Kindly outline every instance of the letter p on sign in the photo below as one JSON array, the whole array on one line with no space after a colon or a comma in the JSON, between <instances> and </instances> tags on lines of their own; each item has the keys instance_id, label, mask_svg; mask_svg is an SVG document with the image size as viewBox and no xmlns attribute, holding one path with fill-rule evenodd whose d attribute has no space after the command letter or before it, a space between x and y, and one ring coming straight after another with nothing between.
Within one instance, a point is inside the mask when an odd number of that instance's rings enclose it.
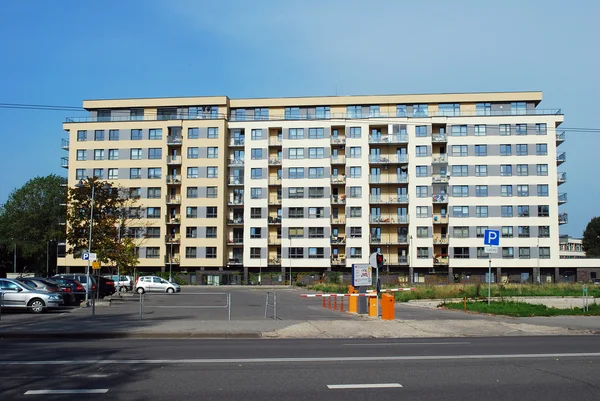
<instances>
[{"instance_id":1,"label":"letter p on sign","mask_svg":"<svg viewBox=\"0 0 600 401\"><path fill-rule=\"evenodd\" d=\"M491 246L499 246L500 234L499 230L485 230L484 235L484 245Z\"/></svg>"}]
</instances>

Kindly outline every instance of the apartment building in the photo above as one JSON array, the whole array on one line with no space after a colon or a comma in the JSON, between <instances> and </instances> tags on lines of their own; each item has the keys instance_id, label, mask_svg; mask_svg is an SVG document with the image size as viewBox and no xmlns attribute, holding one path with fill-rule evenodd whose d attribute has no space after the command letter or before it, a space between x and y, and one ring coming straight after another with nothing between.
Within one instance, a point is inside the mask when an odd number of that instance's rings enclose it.
<instances>
[{"instance_id":1,"label":"apartment building","mask_svg":"<svg viewBox=\"0 0 600 401\"><path fill-rule=\"evenodd\" d=\"M557 129L564 119L560 110L541 109L542 92L481 93L240 99L210 97L100 100L83 101L89 117L67 119L63 126L70 138L62 145L70 154L62 160L68 171L68 186L93 175L122 187L141 201L145 230L132 230L139 239L140 270L199 271L226 283L233 273L279 272L286 278L291 272L348 271L353 263L367 263L370 252L379 251L386 256L386 268L408 282L424 282L435 275L451 282L458 276L485 275L490 258L494 267L494 281L517 275L525 280L543 275L550 281L561 275L559 261L559 225L567 223L567 215L558 207L568 200L559 190L567 175L559 168L567 159L558 149L566 137ZM502 230L499 254L484 254L483 233L486 228ZM85 264L69 256L58 264L79 269Z\"/></svg>"}]
</instances>

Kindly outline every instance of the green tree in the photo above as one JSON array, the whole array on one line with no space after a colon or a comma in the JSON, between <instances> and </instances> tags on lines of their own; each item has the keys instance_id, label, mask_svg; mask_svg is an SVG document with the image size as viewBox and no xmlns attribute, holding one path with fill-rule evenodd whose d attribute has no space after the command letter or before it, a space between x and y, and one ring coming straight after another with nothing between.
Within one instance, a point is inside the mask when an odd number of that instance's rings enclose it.
<instances>
[{"instance_id":1,"label":"green tree","mask_svg":"<svg viewBox=\"0 0 600 401\"><path fill-rule=\"evenodd\" d=\"M97 258L101 263L113 266L119 265L123 271L127 271L138 265L138 258L135 249L136 245L128 232L134 221L139 220L141 210L137 203L137 199L129 197L122 188L115 187L105 181L101 181L94 177L82 182L68 191L67 230L66 236L69 247L66 251L77 257L89 249L89 235L92 200L92 186L94 195L91 251L97 254Z\"/></svg>"},{"instance_id":2,"label":"green tree","mask_svg":"<svg viewBox=\"0 0 600 401\"><path fill-rule=\"evenodd\" d=\"M582 245L585 251L587 257L600 257L600 217L594 217L587 225L585 230L583 234Z\"/></svg>"},{"instance_id":3,"label":"green tree","mask_svg":"<svg viewBox=\"0 0 600 401\"><path fill-rule=\"evenodd\" d=\"M43 177L36 177L30 180L22 187L12 192L7 200L0 208L0 243L10 251L16 242L19 254L19 272L23 271L25 264L29 272L46 273L46 256L48 241L55 241L64 239L64 228L60 223L64 216L65 190L61 186L61 177L54 175ZM6 269L10 263L12 271L12 260L6 261L2 257ZM53 250L57 243L55 243L49 247Z\"/></svg>"}]
</instances>

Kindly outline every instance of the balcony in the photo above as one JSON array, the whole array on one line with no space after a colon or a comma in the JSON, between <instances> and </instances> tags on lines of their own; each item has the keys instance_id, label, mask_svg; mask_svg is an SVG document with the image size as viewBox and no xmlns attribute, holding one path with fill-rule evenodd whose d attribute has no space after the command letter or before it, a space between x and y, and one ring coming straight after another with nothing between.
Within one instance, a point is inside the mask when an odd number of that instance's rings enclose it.
<instances>
[{"instance_id":1,"label":"balcony","mask_svg":"<svg viewBox=\"0 0 600 401\"><path fill-rule=\"evenodd\" d=\"M436 245L447 245L449 240L447 234L434 234L433 239L433 244Z\"/></svg>"},{"instance_id":2,"label":"balcony","mask_svg":"<svg viewBox=\"0 0 600 401\"><path fill-rule=\"evenodd\" d=\"M282 185L282 179L279 177L269 177L269 185L272 186L277 186Z\"/></svg>"},{"instance_id":3,"label":"balcony","mask_svg":"<svg viewBox=\"0 0 600 401\"><path fill-rule=\"evenodd\" d=\"M437 184L444 183L445 184L449 182L449 176L445 174L432 174L432 182L433 184Z\"/></svg>"},{"instance_id":4,"label":"balcony","mask_svg":"<svg viewBox=\"0 0 600 401\"><path fill-rule=\"evenodd\" d=\"M167 165L181 165L182 163L182 157L180 156L167 155Z\"/></svg>"},{"instance_id":5,"label":"balcony","mask_svg":"<svg viewBox=\"0 0 600 401\"><path fill-rule=\"evenodd\" d=\"M333 217L330 217L330 224L346 224L346 220L345 216L341 216L335 217L331 216Z\"/></svg>"},{"instance_id":6,"label":"balcony","mask_svg":"<svg viewBox=\"0 0 600 401\"><path fill-rule=\"evenodd\" d=\"M60 186L63 187L67 187L68 185L68 179L65 177L60 177Z\"/></svg>"},{"instance_id":7,"label":"balcony","mask_svg":"<svg viewBox=\"0 0 600 401\"><path fill-rule=\"evenodd\" d=\"M167 195L165 196L166 200L166 203L170 205L176 205L181 204L181 195Z\"/></svg>"},{"instance_id":8,"label":"balcony","mask_svg":"<svg viewBox=\"0 0 600 401\"><path fill-rule=\"evenodd\" d=\"M376 225L385 224L408 224L408 216L404 215L369 215L369 222L372 224L378 224Z\"/></svg>"},{"instance_id":9,"label":"balcony","mask_svg":"<svg viewBox=\"0 0 600 401\"><path fill-rule=\"evenodd\" d=\"M384 184L401 184L408 183L408 174L404 174L398 175L394 174L390 175L386 174L380 175L382 174L377 174L373 175L369 175L369 183Z\"/></svg>"},{"instance_id":10,"label":"balcony","mask_svg":"<svg viewBox=\"0 0 600 401\"><path fill-rule=\"evenodd\" d=\"M433 216L433 224L448 224L448 219L447 215L443 215L435 214Z\"/></svg>"},{"instance_id":11,"label":"balcony","mask_svg":"<svg viewBox=\"0 0 600 401\"><path fill-rule=\"evenodd\" d=\"M566 162L566 152L561 152L563 153L558 154L556 158L557 166L561 165L562 163Z\"/></svg>"},{"instance_id":12,"label":"balcony","mask_svg":"<svg viewBox=\"0 0 600 401\"><path fill-rule=\"evenodd\" d=\"M346 144L346 138L344 137L331 137L330 139L330 143L333 145L342 145Z\"/></svg>"},{"instance_id":13,"label":"balcony","mask_svg":"<svg viewBox=\"0 0 600 401\"><path fill-rule=\"evenodd\" d=\"M227 264L230 266L235 266L242 265L243 263L243 257L240 256L240 257L229 258Z\"/></svg>"},{"instance_id":14,"label":"balcony","mask_svg":"<svg viewBox=\"0 0 600 401\"><path fill-rule=\"evenodd\" d=\"M282 146L282 142L281 138L277 137L270 137L269 140L269 146L273 146L278 147Z\"/></svg>"},{"instance_id":15,"label":"balcony","mask_svg":"<svg viewBox=\"0 0 600 401\"><path fill-rule=\"evenodd\" d=\"M556 144L557 146L563 143L566 139L566 133L564 132L560 132L562 133L556 133Z\"/></svg>"},{"instance_id":16,"label":"balcony","mask_svg":"<svg viewBox=\"0 0 600 401\"><path fill-rule=\"evenodd\" d=\"M391 204L408 203L408 195L393 196L371 195L370 196L370 203L381 204Z\"/></svg>"},{"instance_id":17,"label":"balcony","mask_svg":"<svg viewBox=\"0 0 600 401\"><path fill-rule=\"evenodd\" d=\"M281 217L273 217L269 216L268 219L268 224L271 225L281 225L282 220Z\"/></svg>"},{"instance_id":18,"label":"balcony","mask_svg":"<svg viewBox=\"0 0 600 401\"><path fill-rule=\"evenodd\" d=\"M566 224L568 223L568 217L567 213L563 213L558 215L558 221L559 225Z\"/></svg>"},{"instance_id":19,"label":"balcony","mask_svg":"<svg viewBox=\"0 0 600 401\"><path fill-rule=\"evenodd\" d=\"M433 265L436 266L448 266L449 264L449 257L447 256L440 256L438 257L434 257L433 260Z\"/></svg>"},{"instance_id":20,"label":"balcony","mask_svg":"<svg viewBox=\"0 0 600 401\"><path fill-rule=\"evenodd\" d=\"M282 203L282 199L278 197L269 197L268 204L271 205L281 205Z\"/></svg>"},{"instance_id":21,"label":"balcony","mask_svg":"<svg viewBox=\"0 0 600 401\"><path fill-rule=\"evenodd\" d=\"M433 154L432 157L432 164L446 164L447 162L447 154Z\"/></svg>"},{"instance_id":22,"label":"balcony","mask_svg":"<svg viewBox=\"0 0 600 401\"><path fill-rule=\"evenodd\" d=\"M238 216L234 216L234 218L232 219L228 219L227 224L230 225L242 225L244 224L244 220L243 217Z\"/></svg>"},{"instance_id":23,"label":"balcony","mask_svg":"<svg viewBox=\"0 0 600 401\"><path fill-rule=\"evenodd\" d=\"M345 184L346 182L346 177L342 175L343 176L331 176L331 180L330 178L331 184Z\"/></svg>"},{"instance_id":24,"label":"balcony","mask_svg":"<svg viewBox=\"0 0 600 401\"><path fill-rule=\"evenodd\" d=\"M336 257L332 257L331 260L331 265L334 266L346 266L346 259L344 255L339 255Z\"/></svg>"},{"instance_id":25,"label":"balcony","mask_svg":"<svg viewBox=\"0 0 600 401\"><path fill-rule=\"evenodd\" d=\"M229 146L232 147L243 147L245 144L245 138L230 138L229 142Z\"/></svg>"},{"instance_id":26,"label":"balcony","mask_svg":"<svg viewBox=\"0 0 600 401\"><path fill-rule=\"evenodd\" d=\"M64 150L68 151L69 149L69 139L62 139L61 142L61 148Z\"/></svg>"},{"instance_id":27,"label":"balcony","mask_svg":"<svg viewBox=\"0 0 600 401\"><path fill-rule=\"evenodd\" d=\"M330 156L331 164L346 164L346 158L345 156L341 156L337 155L339 156Z\"/></svg>"},{"instance_id":28,"label":"balcony","mask_svg":"<svg viewBox=\"0 0 600 401\"><path fill-rule=\"evenodd\" d=\"M244 177L242 176L230 176L228 179L228 185L231 186L243 186L244 184Z\"/></svg>"},{"instance_id":29,"label":"balcony","mask_svg":"<svg viewBox=\"0 0 600 401\"><path fill-rule=\"evenodd\" d=\"M565 193L559 193L558 196L558 204L561 205L567 203L567 194Z\"/></svg>"},{"instance_id":30,"label":"balcony","mask_svg":"<svg viewBox=\"0 0 600 401\"><path fill-rule=\"evenodd\" d=\"M180 215L176 215L172 216L171 215L167 215L166 217L165 215L165 220L166 224L171 225L179 225L181 222L181 217Z\"/></svg>"},{"instance_id":31,"label":"balcony","mask_svg":"<svg viewBox=\"0 0 600 401\"><path fill-rule=\"evenodd\" d=\"M397 144L408 143L408 134L393 134L391 135L369 135L369 143L374 144Z\"/></svg>"},{"instance_id":32,"label":"balcony","mask_svg":"<svg viewBox=\"0 0 600 401\"><path fill-rule=\"evenodd\" d=\"M408 257L406 256L399 256L397 262L398 265L408 265Z\"/></svg>"},{"instance_id":33,"label":"balcony","mask_svg":"<svg viewBox=\"0 0 600 401\"><path fill-rule=\"evenodd\" d=\"M271 157L270 159L269 157L268 165L271 166L280 166L282 163L282 158L280 157Z\"/></svg>"},{"instance_id":34,"label":"balcony","mask_svg":"<svg viewBox=\"0 0 600 401\"><path fill-rule=\"evenodd\" d=\"M342 245L346 243L346 237L342 236L338 236L336 237L331 236L330 239L330 244L333 245Z\"/></svg>"},{"instance_id":35,"label":"balcony","mask_svg":"<svg viewBox=\"0 0 600 401\"><path fill-rule=\"evenodd\" d=\"M331 204L345 204L346 202L346 196L344 195L332 195L331 198Z\"/></svg>"},{"instance_id":36,"label":"balcony","mask_svg":"<svg viewBox=\"0 0 600 401\"><path fill-rule=\"evenodd\" d=\"M167 144L170 145L181 145L182 143L182 136L174 135L168 135L167 138Z\"/></svg>"},{"instance_id":37,"label":"balcony","mask_svg":"<svg viewBox=\"0 0 600 401\"><path fill-rule=\"evenodd\" d=\"M433 195L432 196L432 202L435 204L447 204L449 196L446 194L435 194Z\"/></svg>"},{"instance_id":38,"label":"balcony","mask_svg":"<svg viewBox=\"0 0 600 401\"><path fill-rule=\"evenodd\" d=\"M239 245L243 244L244 240L242 236L238 236L236 237L229 237L228 240L228 244L231 245Z\"/></svg>"},{"instance_id":39,"label":"balcony","mask_svg":"<svg viewBox=\"0 0 600 401\"><path fill-rule=\"evenodd\" d=\"M243 196L237 196L239 197L230 198L228 202L228 204L229 206L242 205L244 204L244 200Z\"/></svg>"},{"instance_id":40,"label":"balcony","mask_svg":"<svg viewBox=\"0 0 600 401\"><path fill-rule=\"evenodd\" d=\"M180 234L167 234L169 235L165 235L165 242L168 244L179 244L181 239L181 238Z\"/></svg>"},{"instance_id":41,"label":"balcony","mask_svg":"<svg viewBox=\"0 0 600 401\"><path fill-rule=\"evenodd\" d=\"M244 166L244 159L234 158L232 158L228 160L228 166L231 167L240 166L238 167Z\"/></svg>"},{"instance_id":42,"label":"balcony","mask_svg":"<svg viewBox=\"0 0 600 401\"><path fill-rule=\"evenodd\" d=\"M270 258L268 261L268 265L271 266L280 266L281 264L281 259L280 257L278 258Z\"/></svg>"},{"instance_id":43,"label":"balcony","mask_svg":"<svg viewBox=\"0 0 600 401\"><path fill-rule=\"evenodd\" d=\"M169 254L165 255L164 258L164 263L168 265L171 264L179 264L180 262L180 255L178 254L173 254L171 258L170 252Z\"/></svg>"},{"instance_id":44,"label":"balcony","mask_svg":"<svg viewBox=\"0 0 600 401\"><path fill-rule=\"evenodd\" d=\"M435 143L446 143L447 141L447 135L445 134L434 133L432 136L432 142Z\"/></svg>"},{"instance_id":45,"label":"balcony","mask_svg":"<svg viewBox=\"0 0 600 401\"><path fill-rule=\"evenodd\" d=\"M396 155L395 153L390 155L369 155L369 163L374 164L381 164L402 163L408 163L408 155L404 154Z\"/></svg>"},{"instance_id":46,"label":"balcony","mask_svg":"<svg viewBox=\"0 0 600 401\"><path fill-rule=\"evenodd\" d=\"M61 157L61 167L66 168L68 169L69 165L69 158L67 157Z\"/></svg>"},{"instance_id":47,"label":"balcony","mask_svg":"<svg viewBox=\"0 0 600 401\"><path fill-rule=\"evenodd\" d=\"M167 176L166 177L166 183L169 184L173 184L178 185L176 184L181 184L181 175L169 175Z\"/></svg>"},{"instance_id":48,"label":"balcony","mask_svg":"<svg viewBox=\"0 0 600 401\"><path fill-rule=\"evenodd\" d=\"M567 182L567 176L566 172L560 172L558 173L557 174L557 181L558 185L560 185L566 182Z\"/></svg>"},{"instance_id":49,"label":"balcony","mask_svg":"<svg viewBox=\"0 0 600 401\"><path fill-rule=\"evenodd\" d=\"M274 236L270 236L268 239L268 245L281 245L282 239L281 241L281 237Z\"/></svg>"}]
</instances>

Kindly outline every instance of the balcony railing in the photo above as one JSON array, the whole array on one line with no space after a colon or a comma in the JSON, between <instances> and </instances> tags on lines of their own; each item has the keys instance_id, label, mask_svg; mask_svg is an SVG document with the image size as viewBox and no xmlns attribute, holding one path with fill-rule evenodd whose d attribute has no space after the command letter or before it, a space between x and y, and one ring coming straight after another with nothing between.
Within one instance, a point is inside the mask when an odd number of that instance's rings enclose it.
<instances>
[{"instance_id":1,"label":"balcony railing","mask_svg":"<svg viewBox=\"0 0 600 401\"><path fill-rule=\"evenodd\" d=\"M369 155L369 162L372 164L381 164L400 163L404 163L408 162L408 155L404 154L397 155L391 154L393 155Z\"/></svg>"},{"instance_id":2,"label":"balcony railing","mask_svg":"<svg viewBox=\"0 0 600 401\"><path fill-rule=\"evenodd\" d=\"M346 196L344 195L332 195L330 199L331 199L331 204L345 204L346 202Z\"/></svg>"},{"instance_id":3,"label":"balcony railing","mask_svg":"<svg viewBox=\"0 0 600 401\"><path fill-rule=\"evenodd\" d=\"M335 217L331 216L333 217L330 217L330 223L333 224L346 224L346 220L345 216L341 216Z\"/></svg>"},{"instance_id":4,"label":"balcony railing","mask_svg":"<svg viewBox=\"0 0 600 401\"><path fill-rule=\"evenodd\" d=\"M243 263L243 258L241 255L240 257L236 257L230 258L228 260L228 265L242 265Z\"/></svg>"},{"instance_id":5,"label":"balcony railing","mask_svg":"<svg viewBox=\"0 0 600 401\"><path fill-rule=\"evenodd\" d=\"M66 168L70 167L69 166L69 158L67 157L61 157L61 167Z\"/></svg>"},{"instance_id":6,"label":"balcony railing","mask_svg":"<svg viewBox=\"0 0 600 401\"><path fill-rule=\"evenodd\" d=\"M346 159L345 155L341 156L340 155L336 156L330 156L331 164L344 164L346 163Z\"/></svg>"},{"instance_id":7,"label":"balcony railing","mask_svg":"<svg viewBox=\"0 0 600 401\"><path fill-rule=\"evenodd\" d=\"M271 205L281 205L282 203L282 199L277 197L270 197L268 201L268 204Z\"/></svg>"},{"instance_id":8,"label":"balcony railing","mask_svg":"<svg viewBox=\"0 0 600 401\"><path fill-rule=\"evenodd\" d=\"M181 239L181 238L180 234L167 234L169 235L165 235L165 242L169 244L179 244Z\"/></svg>"},{"instance_id":9,"label":"balcony railing","mask_svg":"<svg viewBox=\"0 0 600 401\"><path fill-rule=\"evenodd\" d=\"M281 237L271 236L268 239L268 245L281 245L282 239L281 241Z\"/></svg>"},{"instance_id":10,"label":"balcony railing","mask_svg":"<svg viewBox=\"0 0 600 401\"><path fill-rule=\"evenodd\" d=\"M563 213L558 215L558 220L559 224L567 224L568 222L568 217L567 213Z\"/></svg>"},{"instance_id":11,"label":"balcony railing","mask_svg":"<svg viewBox=\"0 0 600 401\"><path fill-rule=\"evenodd\" d=\"M562 133L556 133L556 142L557 146L563 143L566 139L566 133L564 132L560 132Z\"/></svg>"},{"instance_id":12,"label":"balcony railing","mask_svg":"<svg viewBox=\"0 0 600 401\"><path fill-rule=\"evenodd\" d=\"M282 179L279 177L269 177L269 185L273 186L282 185Z\"/></svg>"},{"instance_id":13,"label":"balcony railing","mask_svg":"<svg viewBox=\"0 0 600 401\"><path fill-rule=\"evenodd\" d=\"M270 157L268 163L269 166L280 166L282 163L282 158L280 157Z\"/></svg>"},{"instance_id":14,"label":"balcony railing","mask_svg":"<svg viewBox=\"0 0 600 401\"><path fill-rule=\"evenodd\" d=\"M432 136L432 142L435 143L446 143L447 141L447 135L445 134L435 134L435 132Z\"/></svg>"},{"instance_id":15,"label":"balcony railing","mask_svg":"<svg viewBox=\"0 0 600 401\"><path fill-rule=\"evenodd\" d=\"M165 220L166 224L179 225L181 222L181 217L180 215L176 215L172 216L171 215L167 215L166 217L165 215Z\"/></svg>"},{"instance_id":16,"label":"balcony railing","mask_svg":"<svg viewBox=\"0 0 600 401\"><path fill-rule=\"evenodd\" d=\"M567 194L565 193L561 193L559 194L558 195L558 204L562 204L567 203Z\"/></svg>"},{"instance_id":17,"label":"balcony railing","mask_svg":"<svg viewBox=\"0 0 600 401\"><path fill-rule=\"evenodd\" d=\"M233 245L243 244L244 240L242 236L238 236L240 237L229 237L228 240L228 244Z\"/></svg>"},{"instance_id":18,"label":"balcony railing","mask_svg":"<svg viewBox=\"0 0 600 401\"><path fill-rule=\"evenodd\" d=\"M282 218L280 217L275 217L269 216L268 219L268 224L273 225L280 225L282 221Z\"/></svg>"},{"instance_id":19,"label":"balcony railing","mask_svg":"<svg viewBox=\"0 0 600 401\"><path fill-rule=\"evenodd\" d=\"M281 264L281 259L280 257L278 258L270 258L268 261L268 265L271 266L280 266Z\"/></svg>"},{"instance_id":20,"label":"balcony railing","mask_svg":"<svg viewBox=\"0 0 600 401\"><path fill-rule=\"evenodd\" d=\"M281 146L282 144L282 140L278 137L270 137L269 140L269 146Z\"/></svg>"},{"instance_id":21,"label":"balcony railing","mask_svg":"<svg viewBox=\"0 0 600 401\"><path fill-rule=\"evenodd\" d=\"M370 203L383 204L391 204L404 203L408 203L408 195L393 196L371 195L370 196Z\"/></svg>"},{"instance_id":22,"label":"balcony railing","mask_svg":"<svg viewBox=\"0 0 600 401\"><path fill-rule=\"evenodd\" d=\"M346 177L344 176L331 176L331 180L330 178L332 184L342 184L346 183Z\"/></svg>"},{"instance_id":23,"label":"balcony railing","mask_svg":"<svg viewBox=\"0 0 600 401\"><path fill-rule=\"evenodd\" d=\"M442 244L448 244L448 236L445 234L434 234L433 239L433 243L437 245Z\"/></svg>"},{"instance_id":24,"label":"balcony railing","mask_svg":"<svg viewBox=\"0 0 600 401\"><path fill-rule=\"evenodd\" d=\"M242 217L235 217L235 215L233 219L228 219L227 224L230 225L243 225L244 223L244 218Z\"/></svg>"},{"instance_id":25,"label":"balcony railing","mask_svg":"<svg viewBox=\"0 0 600 401\"><path fill-rule=\"evenodd\" d=\"M333 245L341 245L346 243L346 237L344 236L336 236L338 237L331 236L330 239L330 244Z\"/></svg>"},{"instance_id":26,"label":"balcony railing","mask_svg":"<svg viewBox=\"0 0 600 401\"><path fill-rule=\"evenodd\" d=\"M182 157L180 156L167 155L167 165L178 165L182 164Z\"/></svg>"},{"instance_id":27,"label":"balcony railing","mask_svg":"<svg viewBox=\"0 0 600 401\"><path fill-rule=\"evenodd\" d=\"M391 135L369 135L369 143L376 144L393 144L408 143L408 134L393 134Z\"/></svg>"},{"instance_id":28,"label":"balcony railing","mask_svg":"<svg viewBox=\"0 0 600 401\"><path fill-rule=\"evenodd\" d=\"M232 186L240 185L244 185L244 177L242 176L230 176L228 179L228 184Z\"/></svg>"},{"instance_id":29,"label":"balcony railing","mask_svg":"<svg viewBox=\"0 0 600 401\"><path fill-rule=\"evenodd\" d=\"M66 187L67 185L68 187L68 179L65 177L60 177L60 186Z\"/></svg>"},{"instance_id":30,"label":"balcony railing","mask_svg":"<svg viewBox=\"0 0 600 401\"><path fill-rule=\"evenodd\" d=\"M167 195L165 197L167 205L168 204L181 204L181 195Z\"/></svg>"},{"instance_id":31,"label":"balcony railing","mask_svg":"<svg viewBox=\"0 0 600 401\"><path fill-rule=\"evenodd\" d=\"M346 138L344 137L331 137L330 139L330 143L336 145L336 144L343 145L346 143Z\"/></svg>"},{"instance_id":32,"label":"balcony railing","mask_svg":"<svg viewBox=\"0 0 600 401\"><path fill-rule=\"evenodd\" d=\"M230 138L229 142L229 146L232 147L243 147L245 144L245 138Z\"/></svg>"},{"instance_id":33,"label":"balcony railing","mask_svg":"<svg viewBox=\"0 0 600 401\"><path fill-rule=\"evenodd\" d=\"M339 255L337 256L339 257L332 257L331 260L331 265L334 266L345 266L346 264L346 260L345 256Z\"/></svg>"},{"instance_id":34,"label":"balcony railing","mask_svg":"<svg viewBox=\"0 0 600 401\"><path fill-rule=\"evenodd\" d=\"M448 216L446 215L433 214L433 224L448 224Z\"/></svg>"},{"instance_id":35,"label":"balcony railing","mask_svg":"<svg viewBox=\"0 0 600 401\"><path fill-rule=\"evenodd\" d=\"M181 184L181 175L170 175L166 176L166 183L169 184Z\"/></svg>"},{"instance_id":36,"label":"balcony railing","mask_svg":"<svg viewBox=\"0 0 600 401\"><path fill-rule=\"evenodd\" d=\"M448 175L436 174L432 174L432 183L448 183L449 179Z\"/></svg>"},{"instance_id":37,"label":"balcony railing","mask_svg":"<svg viewBox=\"0 0 600 401\"><path fill-rule=\"evenodd\" d=\"M447 163L447 154L433 154L432 157L432 164L443 164Z\"/></svg>"},{"instance_id":38,"label":"balcony railing","mask_svg":"<svg viewBox=\"0 0 600 401\"><path fill-rule=\"evenodd\" d=\"M557 179L558 185L562 184L566 182L567 182L567 176L566 172L559 172L557 175Z\"/></svg>"},{"instance_id":39,"label":"balcony railing","mask_svg":"<svg viewBox=\"0 0 600 401\"><path fill-rule=\"evenodd\" d=\"M167 144L170 145L178 145L182 144L182 136L174 135L168 135L167 138Z\"/></svg>"},{"instance_id":40,"label":"balcony railing","mask_svg":"<svg viewBox=\"0 0 600 401\"><path fill-rule=\"evenodd\" d=\"M244 164L244 159L234 158L230 158L228 161L228 166L243 166Z\"/></svg>"},{"instance_id":41,"label":"balcony railing","mask_svg":"<svg viewBox=\"0 0 600 401\"><path fill-rule=\"evenodd\" d=\"M167 264L179 264L180 262L180 254L173 254L171 257L170 253L164 256L164 263Z\"/></svg>"},{"instance_id":42,"label":"balcony railing","mask_svg":"<svg viewBox=\"0 0 600 401\"><path fill-rule=\"evenodd\" d=\"M399 184L408 183L409 178L407 174L398 175L394 174L389 175L387 174L374 174L376 175L371 174L369 177L369 183L390 184Z\"/></svg>"},{"instance_id":43,"label":"balcony railing","mask_svg":"<svg viewBox=\"0 0 600 401\"><path fill-rule=\"evenodd\" d=\"M557 164L557 166L562 164L562 163L566 162L566 152L561 152L563 153L558 154L556 158Z\"/></svg>"},{"instance_id":44,"label":"balcony railing","mask_svg":"<svg viewBox=\"0 0 600 401\"><path fill-rule=\"evenodd\" d=\"M68 151L69 149L69 139L64 139L64 137L61 141L61 148Z\"/></svg>"},{"instance_id":45,"label":"balcony railing","mask_svg":"<svg viewBox=\"0 0 600 401\"><path fill-rule=\"evenodd\" d=\"M408 215L370 215L369 220L371 224L404 224L408 223Z\"/></svg>"},{"instance_id":46,"label":"balcony railing","mask_svg":"<svg viewBox=\"0 0 600 401\"><path fill-rule=\"evenodd\" d=\"M381 234L383 235L370 236L370 244L393 245L400 245L405 244L409 241L406 235L402 235L398 236L399 235Z\"/></svg>"},{"instance_id":47,"label":"balcony railing","mask_svg":"<svg viewBox=\"0 0 600 401\"><path fill-rule=\"evenodd\" d=\"M433 261L433 265L436 266L445 266L449 265L449 258L447 257L439 257L435 258L434 256Z\"/></svg>"},{"instance_id":48,"label":"balcony railing","mask_svg":"<svg viewBox=\"0 0 600 401\"><path fill-rule=\"evenodd\" d=\"M432 197L432 202L435 204L447 204L448 202L448 198L449 198L447 194L433 194Z\"/></svg>"},{"instance_id":49,"label":"balcony railing","mask_svg":"<svg viewBox=\"0 0 600 401\"><path fill-rule=\"evenodd\" d=\"M232 206L235 205L242 205L244 204L244 200L243 196L238 197L230 198L228 202L228 205Z\"/></svg>"}]
</instances>

